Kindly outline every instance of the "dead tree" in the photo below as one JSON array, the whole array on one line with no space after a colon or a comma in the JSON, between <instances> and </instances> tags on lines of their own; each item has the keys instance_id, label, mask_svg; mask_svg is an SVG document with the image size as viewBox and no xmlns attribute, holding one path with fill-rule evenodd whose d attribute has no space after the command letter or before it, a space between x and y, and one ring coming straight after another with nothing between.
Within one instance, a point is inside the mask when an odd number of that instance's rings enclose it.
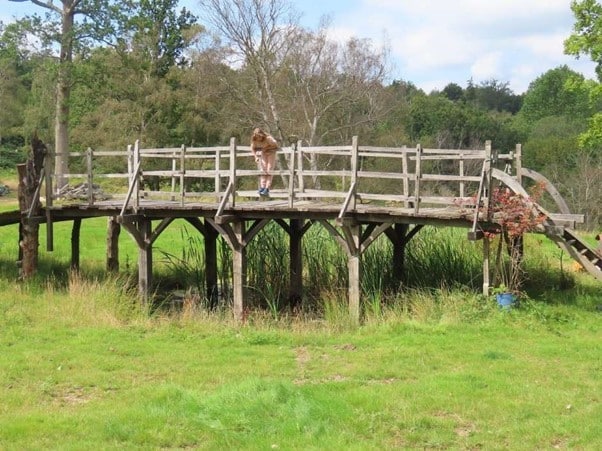
<instances>
[{"instance_id":1,"label":"dead tree","mask_svg":"<svg viewBox=\"0 0 602 451\"><path fill-rule=\"evenodd\" d=\"M39 223L38 219L41 207L39 196L39 188L44 161L48 149L43 142L35 136L32 139L32 152L26 163L17 166L19 179L18 192L19 205L21 213L21 219L19 233L19 251L20 279L30 278L36 272L38 261L39 233Z\"/></svg>"}]
</instances>

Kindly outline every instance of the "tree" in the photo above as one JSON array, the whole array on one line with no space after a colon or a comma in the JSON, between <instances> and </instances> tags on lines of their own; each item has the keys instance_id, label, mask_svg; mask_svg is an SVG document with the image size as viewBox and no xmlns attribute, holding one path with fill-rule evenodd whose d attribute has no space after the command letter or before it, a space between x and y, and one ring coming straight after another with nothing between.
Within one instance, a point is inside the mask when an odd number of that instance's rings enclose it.
<instances>
[{"instance_id":1,"label":"tree","mask_svg":"<svg viewBox=\"0 0 602 451\"><path fill-rule=\"evenodd\" d=\"M0 104L3 108L0 108L0 145L10 135L16 135L16 129L23 124L23 106L26 101L26 88L23 78L27 72L26 65L27 55L23 45L25 37L21 30L14 24L10 24L5 28L0 22Z\"/></svg>"},{"instance_id":2,"label":"tree","mask_svg":"<svg viewBox=\"0 0 602 451\"><path fill-rule=\"evenodd\" d=\"M289 116L296 135L303 136L309 145L320 145L330 136L340 141L345 133L351 131L356 135L360 127L373 125L378 119L383 118L385 113L390 107L386 104L383 85L387 71L386 50L374 51L370 41L352 38L342 44L327 38L327 31L324 27L316 33L301 30L296 38L297 44L283 63L286 68L286 79L281 82L284 98L288 92L288 105L292 106ZM302 117L296 117L295 112L300 112Z\"/></svg>"},{"instance_id":3,"label":"tree","mask_svg":"<svg viewBox=\"0 0 602 451\"><path fill-rule=\"evenodd\" d=\"M69 129L70 95L73 82L72 71L73 56L74 50L78 45L84 46L96 41L106 42L111 36L115 36L117 29L116 24L126 16L126 10L121 2L110 0L61 0L62 7L58 6L51 0L29 0L34 4L47 10L46 22L36 15L24 19L23 23L29 23L29 31L37 36L45 42L52 41L59 44L58 69L56 84L55 123L55 169L57 188L64 184L63 174L68 172L66 155L69 151ZM76 23L75 16L83 16L82 21Z\"/></svg>"},{"instance_id":4,"label":"tree","mask_svg":"<svg viewBox=\"0 0 602 451\"><path fill-rule=\"evenodd\" d=\"M444 88L442 92L448 99L454 101L458 101L462 99L464 94L462 87L455 83L448 83Z\"/></svg>"},{"instance_id":5,"label":"tree","mask_svg":"<svg viewBox=\"0 0 602 451\"><path fill-rule=\"evenodd\" d=\"M571 9L575 17L576 21L573 28L574 32L564 42L565 53L571 55L578 57L582 55L589 55L591 59L596 65L596 71L599 81L602 82L602 4L596 0L573 0L571 3Z\"/></svg>"},{"instance_id":6,"label":"tree","mask_svg":"<svg viewBox=\"0 0 602 451\"><path fill-rule=\"evenodd\" d=\"M130 9L139 11L126 24L133 34L130 41L134 53L142 53L150 66L150 71L153 76L164 77L173 66L182 66L187 62L184 53L190 40L187 34L195 25L197 18L184 8L177 14L176 10L178 5L178 0L141 0L133 3L129 0L131 5Z\"/></svg>"},{"instance_id":7,"label":"tree","mask_svg":"<svg viewBox=\"0 0 602 451\"><path fill-rule=\"evenodd\" d=\"M531 83L525 95L520 115L527 123L531 124L540 119L549 116L563 116L583 119L589 117L591 113L589 99L589 94L586 90L582 89L584 77L580 74L563 65L548 71L541 75Z\"/></svg>"},{"instance_id":8,"label":"tree","mask_svg":"<svg viewBox=\"0 0 602 451\"><path fill-rule=\"evenodd\" d=\"M602 116L600 112L602 100L602 4L595 0L588 0L578 1L574 0L571 4L571 8L575 17L574 32L565 42L565 53L573 56L589 55L591 59L596 65L596 71L599 84L589 86L590 100L594 113L590 120L588 130L582 134L579 140L581 147L591 149L602 149Z\"/></svg>"},{"instance_id":9,"label":"tree","mask_svg":"<svg viewBox=\"0 0 602 451\"><path fill-rule=\"evenodd\" d=\"M249 112L257 112L263 121L273 133L277 132L277 136L284 142L286 136L282 128L281 116L276 97L274 84L276 77L282 68L281 62L288 54L296 43L293 37L297 35L299 14L284 0L200 0L206 12L206 19L225 40L225 44L232 49L233 64L242 66L253 75L255 88L253 92L239 90L234 86L230 85L233 94L247 107ZM263 104L268 108L262 109Z\"/></svg>"}]
</instances>

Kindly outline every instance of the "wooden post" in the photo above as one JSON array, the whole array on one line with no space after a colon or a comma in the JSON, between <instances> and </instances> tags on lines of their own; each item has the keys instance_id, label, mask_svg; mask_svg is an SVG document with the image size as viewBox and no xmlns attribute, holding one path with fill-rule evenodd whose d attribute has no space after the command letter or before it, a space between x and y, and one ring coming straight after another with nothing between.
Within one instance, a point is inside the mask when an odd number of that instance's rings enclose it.
<instances>
[{"instance_id":1,"label":"wooden post","mask_svg":"<svg viewBox=\"0 0 602 451\"><path fill-rule=\"evenodd\" d=\"M303 166L303 161L302 142L303 141L299 140L296 147L297 155L298 178L297 176L298 184L298 192L303 193L304 189Z\"/></svg>"},{"instance_id":2,"label":"wooden post","mask_svg":"<svg viewBox=\"0 0 602 451\"><path fill-rule=\"evenodd\" d=\"M295 167L296 153L297 143L292 141L291 146L291 154L289 160L289 168L290 172L289 179L289 188L288 192L289 202L289 207L292 208L294 204L294 197L295 193L294 189L295 181Z\"/></svg>"},{"instance_id":3,"label":"wooden post","mask_svg":"<svg viewBox=\"0 0 602 451\"><path fill-rule=\"evenodd\" d=\"M464 155L461 151L460 153L459 168L459 175L462 179L464 177L465 173L464 162ZM463 179L460 181L459 192L459 196L464 199L465 193L465 184L463 180Z\"/></svg>"},{"instance_id":4,"label":"wooden post","mask_svg":"<svg viewBox=\"0 0 602 451\"><path fill-rule=\"evenodd\" d=\"M106 270L109 272L117 272L119 269L119 243L118 241L121 229L120 225L117 221L117 217L113 216L108 218L106 248L107 246L106 265Z\"/></svg>"},{"instance_id":5,"label":"wooden post","mask_svg":"<svg viewBox=\"0 0 602 451\"><path fill-rule=\"evenodd\" d=\"M151 239L152 231L152 221L148 219L139 219L138 226L142 241L139 245L138 269L139 273L138 277L139 281L139 294L142 301L146 306L150 298L150 291L152 284L152 243Z\"/></svg>"},{"instance_id":6,"label":"wooden post","mask_svg":"<svg viewBox=\"0 0 602 451\"><path fill-rule=\"evenodd\" d=\"M171 195L170 197L171 201L175 201L176 180L177 166L177 154L174 150L174 152L172 152L172 160L171 181Z\"/></svg>"},{"instance_id":7,"label":"wooden post","mask_svg":"<svg viewBox=\"0 0 602 451\"><path fill-rule=\"evenodd\" d=\"M351 199L350 207L351 211L356 209L357 199L357 183L358 161L359 157L358 155L359 151L358 140L358 136L353 136L352 139L351 162L351 186L356 186L356 188Z\"/></svg>"},{"instance_id":8,"label":"wooden post","mask_svg":"<svg viewBox=\"0 0 602 451\"><path fill-rule=\"evenodd\" d=\"M183 206L185 202L185 192L186 194L185 185L186 163L186 148L183 144L181 147L180 166L180 191L181 205Z\"/></svg>"},{"instance_id":9,"label":"wooden post","mask_svg":"<svg viewBox=\"0 0 602 451\"><path fill-rule=\"evenodd\" d=\"M516 144L515 151L515 164L516 176L517 180L522 187L522 144Z\"/></svg>"},{"instance_id":10,"label":"wooden post","mask_svg":"<svg viewBox=\"0 0 602 451\"><path fill-rule=\"evenodd\" d=\"M215 171L215 175L214 180L215 188L216 202L219 203L221 199L221 172L220 174L221 166L221 151L217 148L215 156L215 165L214 163Z\"/></svg>"},{"instance_id":11,"label":"wooden post","mask_svg":"<svg viewBox=\"0 0 602 451\"><path fill-rule=\"evenodd\" d=\"M80 267L80 241L81 219L77 217L73 222L71 237L71 270L78 271Z\"/></svg>"},{"instance_id":12,"label":"wooden post","mask_svg":"<svg viewBox=\"0 0 602 451\"><path fill-rule=\"evenodd\" d=\"M54 190L52 186L53 174L52 157L50 152L46 152L44 163L46 198L46 206L45 210L46 216L46 239L47 245L46 247L48 252L53 252L53 224L51 212L52 210Z\"/></svg>"},{"instance_id":13,"label":"wooden post","mask_svg":"<svg viewBox=\"0 0 602 451\"><path fill-rule=\"evenodd\" d=\"M289 306L294 309L300 306L302 299L303 282L302 277L303 269L302 250L303 222L298 219L291 219L289 228L290 256L290 271L289 276L290 280L289 295Z\"/></svg>"},{"instance_id":14,"label":"wooden post","mask_svg":"<svg viewBox=\"0 0 602 451\"><path fill-rule=\"evenodd\" d=\"M360 249L361 235L361 225L354 225L349 227L349 231L353 241L353 248L350 247L348 257L348 271L349 283L348 292L349 310L351 321L355 324L359 324L360 318L361 277L361 253Z\"/></svg>"},{"instance_id":15,"label":"wooden post","mask_svg":"<svg viewBox=\"0 0 602 451\"><path fill-rule=\"evenodd\" d=\"M246 286L247 273L246 246L244 245L245 221L237 221L232 224L234 234L236 242L232 249L233 255L233 313L236 320L241 322L244 318L244 305Z\"/></svg>"},{"instance_id":16,"label":"wooden post","mask_svg":"<svg viewBox=\"0 0 602 451\"><path fill-rule=\"evenodd\" d=\"M392 242L393 246L393 254L392 271L394 279L401 287L405 282L405 259L406 241L405 241L409 228L409 224L395 224L391 229L391 233L387 234Z\"/></svg>"},{"instance_id":17,"label":"wooden post","mask_svg":"<svg viewBox=\"0 0 602 451\"><path fill-rule=\"evenodd\" d=\"M206 295L211 309L216 308L218 301L218 282L217 259L217 241L218 233L209 222L205 220L204 226L205 254Z\"/></svg>"},{"instance_id":18,"label":"wooden post","mask_svg":"<svg viewBox=\"0 0 602 451\"><path fill-rule=\"evenodd\" d=\"M132 183L134 175L133 173L135 166L134 160L133 159L133 155L132 146L131 144L127 146L127 153L126 151L127 159L128 181L128 187Z\"/></svg>"},{"instance_id":19,"label":"wooden post","mask_svg":"<svg viewBox=\"0 0 602 451\"><path fill-rule=\"evenodd\" d=\"M231 206L234 207L236 198L237 183L236 162L236 138L232 137L230 141L230 182L232 185L232 193Z\"/></svg>"},{"instance_id":20,"label":"wooden post","mask_svg":"<svg viewBox=\"0 0 602 451\"><path fill-rule=\"evenodd\" d=\"M486 238L482 240L483 246L483 285L482 289L483 295L487 296L489 295L490 281L490 240Z\"/></svg>"},{"instance_id":21,"label":"wooden post","mask_svg":"<svg viewBox=\"0 0 602 451\"><path fill-rule=\"evenodd\" d=\"M420 199L420 191L421 169L421 162L422 148L420 144L418 144L416 150L416 154L415 177L415 194L414 192L415 200L415 204L414 206L415 212L417 215L419 211Z\"/></svg>"},{"instance_id":22,"label":"wooden post","mask_svg":"<svg viewBox=\"0 0 602 451\"><path fill-rule=\"evenodd\" d=\"M491 220L492 213L490 210L490 203L492 187L492 175L491 171L492 165L492 150L491 141L487 139L486 143L485 150L484 173L485 171L484 194L484 206L487 220Z\"/></svg>"},{"instance_id":23,"label":"wooden post","mask_svg":"<svg viewBox=\"0 0 602 451\"><path fill-rule=\"evenodd\" d=\"M403 189L402 193L405 198L409 197L409 191L408 168L408 156L407 147L404 145L402 149L402 175L403 173L402 188ZM404 203L405 208L409 208L409 203L406 199Z\"/></svg>"},{"instance_id":24,"label":"wooden post","mask_svg":"<svg viewBox=\"0 0 602 451\"><path fill-rule=\"evenodd\" d=\"M139 171L133 175L135 182L135 190L134 207L134 211L137 212L139 208L140 202L141 177L142 171L142 166L140 165ZM139 144L139 140L136 140L134 148L134 154L133 158L134 164L134 169L137 168L141 160Z\"/></svg>"},{"instance_id":25,"label":"wooden post","mask_svg":"<svg viewBox=\"0 0 602 451\"><path fill-rule=\"evenodd\" d=\"M93 176L93 150L89 147L86 152L87 173L88 193L88 203L91 207L94 203Z\"/></svg>"}]
</instances>

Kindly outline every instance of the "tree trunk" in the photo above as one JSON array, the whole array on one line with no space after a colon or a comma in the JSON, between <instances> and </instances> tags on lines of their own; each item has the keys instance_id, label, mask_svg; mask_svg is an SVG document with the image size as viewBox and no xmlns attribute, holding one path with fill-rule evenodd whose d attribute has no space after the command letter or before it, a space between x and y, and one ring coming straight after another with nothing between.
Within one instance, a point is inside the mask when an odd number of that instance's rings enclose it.
<instances>
[{"instance_id":1,"label":"tree trunk","mask_svg":"<svg viewBox=\"0 0 602 451\"><path fill-rule=\"evenodd\" d=\"M25 164L21 164L17 166L19 179L18 192L19 205L22 217L20 231L20 243L19 241L21 259L20 266L20 278L25 279L34 275L37 269L38 259L39 235L39 221L28 219L28 214L31 209L33 216L38 216L40 208L39 197L35 197L37 186L40 180L40 176L43 170L43 163L47 148L36 136L32 140L32 154Z\"/></svg>"},{"instance_id":2,"label":"tree trunk","mask_svg":"<svg viewBox=\"0 0 602 451\"><path fill-rule=\"evenodd\" d=\"M68 163L69 141L68 136L69 126L69 106L71 87L72 57L74 14L73 7L67 7L65 4L62 16L62 33L59 64L59 68L56 93L55 136L55 163L56 189L60 190L65 184L64 174L68 173Z\"/></svg>"}]
</instances>

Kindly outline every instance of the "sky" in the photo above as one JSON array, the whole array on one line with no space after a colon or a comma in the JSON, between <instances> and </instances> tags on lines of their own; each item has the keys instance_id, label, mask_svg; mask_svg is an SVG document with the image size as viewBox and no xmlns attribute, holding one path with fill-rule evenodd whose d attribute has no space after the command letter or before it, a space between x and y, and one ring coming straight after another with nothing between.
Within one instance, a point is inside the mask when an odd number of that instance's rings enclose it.
<instances>
[{"instance_id":1,"label":"sky","mask_svg":"<svg viewBox=\"0 0 602 451\"><path fill-rule=\"evenodd\" d=\"M317 28L323 16L330 16L330 35L333 39L344 40L352 36L370 39L377 50L385 44L390 48L391 66L390 79L408 81L427 92L441 90L449 83L455 83L465 88L469 79L476 84L493 79L507 84L516 95L525 92L532 81L545 72L564 64L588 78L595 79L594 65L586 55L578 59L563 54L563 42L572 32L574 21L569 0L289 0L296 10L301 13L301 24L312 29ZM18 3L0 0L0 20L6 23L25 14L42 10L27 1ZM203 16L197 0L180 0L181 4L198 16Z\"/></svg>"}]
</instances>

